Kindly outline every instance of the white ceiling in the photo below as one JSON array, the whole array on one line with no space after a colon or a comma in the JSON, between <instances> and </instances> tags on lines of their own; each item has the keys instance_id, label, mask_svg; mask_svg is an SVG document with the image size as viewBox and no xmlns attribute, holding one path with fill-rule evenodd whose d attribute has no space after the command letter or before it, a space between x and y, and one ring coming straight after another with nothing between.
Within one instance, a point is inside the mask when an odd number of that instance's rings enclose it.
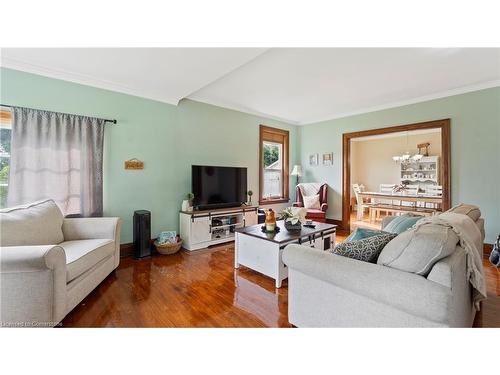
<instances>
[{"instance_id":1,"label":"white ceiling","mask_svg":"<svg viewBox=\"0 0 500 375\"><path fill-rule=\"evenodd\" d=\"M412 103L500 85L500 49L442 48L274 48L270 49L258 48L184 48L74 49L24 49L2 49L1 65L7 67L157 100L177 105L181 99L186 98L297 124L303 124Z\"/></svg>"},{"instance_id":2,"label":"white ceiling","mask_svg":"<svg viewBox=\"0 0 500 375\"><path fill-rule=\"evenodd\" d=\"M267 50L262 48L244 49L240 48L74 48L2 48L1 65L8 67L42 75L152 99L176 105L180 100L253 59Z\"/></svg>"}]
</instances>

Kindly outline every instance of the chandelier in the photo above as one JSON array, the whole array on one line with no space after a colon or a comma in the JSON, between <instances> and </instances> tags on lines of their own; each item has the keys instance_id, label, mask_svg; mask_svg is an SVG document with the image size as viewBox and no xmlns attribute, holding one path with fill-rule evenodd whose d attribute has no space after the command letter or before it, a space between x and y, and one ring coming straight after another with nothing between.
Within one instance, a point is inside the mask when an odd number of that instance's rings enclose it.
<instances>
[{"instance_id":1,"label":"chandelier","mask_svg":"<svg viewBox=\"0 0 500 375\"><path fill-rule=\"evenodd\" d=\"M413 162L418 162L422 159L424 155L420 153L420 147L418 154L412 155L407 151L402 155L397 155L392 157L393 161L400 163L403 165L407 166L409 164ZM408 150L408 130L406 133L406 144Z\"/></svg>"}]
</instances>

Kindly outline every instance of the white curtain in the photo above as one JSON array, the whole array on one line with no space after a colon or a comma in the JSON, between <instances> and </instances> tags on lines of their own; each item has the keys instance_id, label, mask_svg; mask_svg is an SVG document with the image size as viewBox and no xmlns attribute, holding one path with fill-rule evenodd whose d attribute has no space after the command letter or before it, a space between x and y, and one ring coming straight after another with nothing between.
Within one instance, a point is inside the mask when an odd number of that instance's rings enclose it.
<instances>
[{"instance_id":1,"label":"white curtain","mask_svg":"<svg viewBox=\"0 0 500 375\"><path fill-rule=\"evenodd\" d=\"M43 199L51 198L55 200L65 215L90 217L91 216L102 216L103 205L102 178L104 120L95 118L24 108L12 107L12 126L11 155L8 196L7 200L9 206L24 204Z\"/></svg>"}]
</instances>

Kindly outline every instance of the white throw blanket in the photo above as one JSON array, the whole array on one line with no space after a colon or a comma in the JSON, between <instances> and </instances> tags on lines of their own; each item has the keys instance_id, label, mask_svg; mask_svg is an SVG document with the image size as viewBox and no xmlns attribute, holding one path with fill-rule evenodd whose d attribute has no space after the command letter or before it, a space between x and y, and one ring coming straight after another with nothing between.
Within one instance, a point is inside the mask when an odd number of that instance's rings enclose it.
<instances>
[{"instance_id":1,"label":"white throw blanket","mask_svg":"<svg viewBox=\"0 0 500 375\"><path fill-rule=\"evenodd\" d=\"M459 238L459 246L463 248L466 252L467 262L467 277L473 288L473 301L476 308L479 312L479 302L485 299L487 295L485 282L483 265L481 257L481 248L483 244L481 232L472 219L466 215L450 212L446 212L438 216L427 217L420 220L416 223L416 228L428 224L442 225L450 228L456 233Z\"/></svg>"},{"instance_id":2,"label":"white throw blanket","mask_svg":"<svg viewBox=\"0 0 500 375\"><path fill-rule=\"evenodd\" d=\"M320 187L324 184L320 183L299 183L298 186L302 194L302 196L311 196L319 194Z\"/></svg>"}]
</instances>

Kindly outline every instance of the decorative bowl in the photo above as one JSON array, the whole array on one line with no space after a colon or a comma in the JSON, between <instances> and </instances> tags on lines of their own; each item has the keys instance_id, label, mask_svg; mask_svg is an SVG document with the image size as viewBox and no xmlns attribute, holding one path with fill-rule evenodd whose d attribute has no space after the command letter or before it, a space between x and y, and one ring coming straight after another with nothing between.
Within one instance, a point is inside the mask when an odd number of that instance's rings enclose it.
<instances>
[{"instance_id":1,"label":"decorative bowl","mask_svg":"<svg viewBox=\"0 0 500 375\"><path fill-rule=\"evenodd\" d=\"M302 226L302 225L300 222L300 221L295 224L293 224L290 222L285 220L284 227L289 231L300 231Z\"/></svg>"}]
</instances>

